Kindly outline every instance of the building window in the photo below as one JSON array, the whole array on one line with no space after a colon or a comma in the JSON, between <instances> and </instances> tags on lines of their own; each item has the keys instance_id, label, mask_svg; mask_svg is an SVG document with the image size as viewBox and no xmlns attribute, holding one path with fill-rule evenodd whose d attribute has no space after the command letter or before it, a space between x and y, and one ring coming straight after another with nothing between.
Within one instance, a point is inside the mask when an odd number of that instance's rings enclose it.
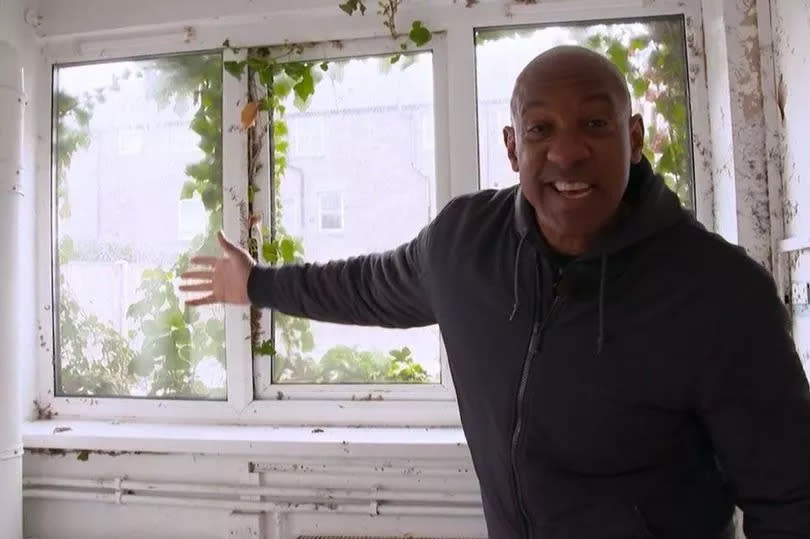
<instances>
[{"instance_id":1,"label":"building window","mask_svg":"<svg viewBox=\"0 0 810 539\"><path fill-rule=\"evenodd\" d=\"M344 228L344 206L343 193L338 191L332 191L330 192L322 192L318 194L318 227L321 232L341 232Z\"/></svg>"}]
</instances>

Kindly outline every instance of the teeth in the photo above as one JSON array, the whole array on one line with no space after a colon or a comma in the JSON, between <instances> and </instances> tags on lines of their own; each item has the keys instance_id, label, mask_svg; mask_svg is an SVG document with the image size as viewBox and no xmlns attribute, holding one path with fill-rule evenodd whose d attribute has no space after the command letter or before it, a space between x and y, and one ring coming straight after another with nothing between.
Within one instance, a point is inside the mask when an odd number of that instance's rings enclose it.
<instances>
[{"instance_id":1,"label":"teeth","mask_svg":"<svg viewBox=\"0 0 810 539\"><path fill-rule=\"evenodd\" d=\"M562 192L571 191L575 191L588 189L591 187L589 184L582 182L554 182L554 186L557 190Z\"/></svg>"}]
</instances>

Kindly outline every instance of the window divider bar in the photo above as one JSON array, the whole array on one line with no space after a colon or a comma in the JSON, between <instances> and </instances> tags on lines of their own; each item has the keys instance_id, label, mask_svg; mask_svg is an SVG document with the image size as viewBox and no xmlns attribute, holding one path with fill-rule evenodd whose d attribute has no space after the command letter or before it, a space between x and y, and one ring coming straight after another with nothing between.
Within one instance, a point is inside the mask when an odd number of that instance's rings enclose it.
<instances>
[{"instance_id":1,"label":"window divider bar","mask_svg":"<svg viewBox=\"0 0 810 539\"><path fill-rule=\"evenodd\" d=\"M248 163L248 136L241 124L241 111L247 100L247 75L237 79L223 68L223 124L222 129L223 161L223 227L226 235L246 247L249 236L248 193L247 177ZM250 330L250 313L248 307L226 306L225 311L227 378L227 400L235 410L240 411L247 407L253 400L252 356ZM242 51L237 53L227 49L223 53L223 62L240 61L247 57L247 53Z\"/></svg>"}]
</instances>

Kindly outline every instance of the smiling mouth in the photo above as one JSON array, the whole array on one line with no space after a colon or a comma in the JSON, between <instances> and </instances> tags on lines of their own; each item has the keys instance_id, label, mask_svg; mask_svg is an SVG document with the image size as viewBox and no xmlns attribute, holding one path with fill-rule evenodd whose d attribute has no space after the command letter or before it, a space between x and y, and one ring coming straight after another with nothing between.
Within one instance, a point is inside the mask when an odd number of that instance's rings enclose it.
<instances>
[{"instance_id":1,"label":"smiling mouth","mask_svg":"<svg viewBox=\"0 0 810 539\"><path fill-rule=\"evenodd\" d=\"M566 182L558 181L550 184L550 187L559 194L564 197L570 199L579 199L588 196L593 190L593 185L582 182Z\"/></svg>"}]
</instances>

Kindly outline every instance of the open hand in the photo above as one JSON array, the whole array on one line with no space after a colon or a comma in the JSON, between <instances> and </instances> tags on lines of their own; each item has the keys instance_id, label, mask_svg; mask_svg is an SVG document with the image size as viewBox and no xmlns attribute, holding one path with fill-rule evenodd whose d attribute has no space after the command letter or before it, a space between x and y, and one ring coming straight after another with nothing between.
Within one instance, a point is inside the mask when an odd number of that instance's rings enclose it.
<instances>
[{"instance_id":1,"label":"open hand","mask_svg":"<svg viewBox=\"0 0 810 539\"><path fill-rule=\"evenodd\" d=\"M181 292L208 292L208 294L186 301L187 305L197 306L219 303L242 305L250 304L247 288L248 280L251 270L256 262L246 250L227 239L222 232L218 232L218 239L223 249L223 257L203 256L196 256L191 259L191 263L206 268L201 270L192 270L184 272L180 278L185 282L178 287ZM194 281L193 284L187 281Z\"/></svg>"}]
</instances>

